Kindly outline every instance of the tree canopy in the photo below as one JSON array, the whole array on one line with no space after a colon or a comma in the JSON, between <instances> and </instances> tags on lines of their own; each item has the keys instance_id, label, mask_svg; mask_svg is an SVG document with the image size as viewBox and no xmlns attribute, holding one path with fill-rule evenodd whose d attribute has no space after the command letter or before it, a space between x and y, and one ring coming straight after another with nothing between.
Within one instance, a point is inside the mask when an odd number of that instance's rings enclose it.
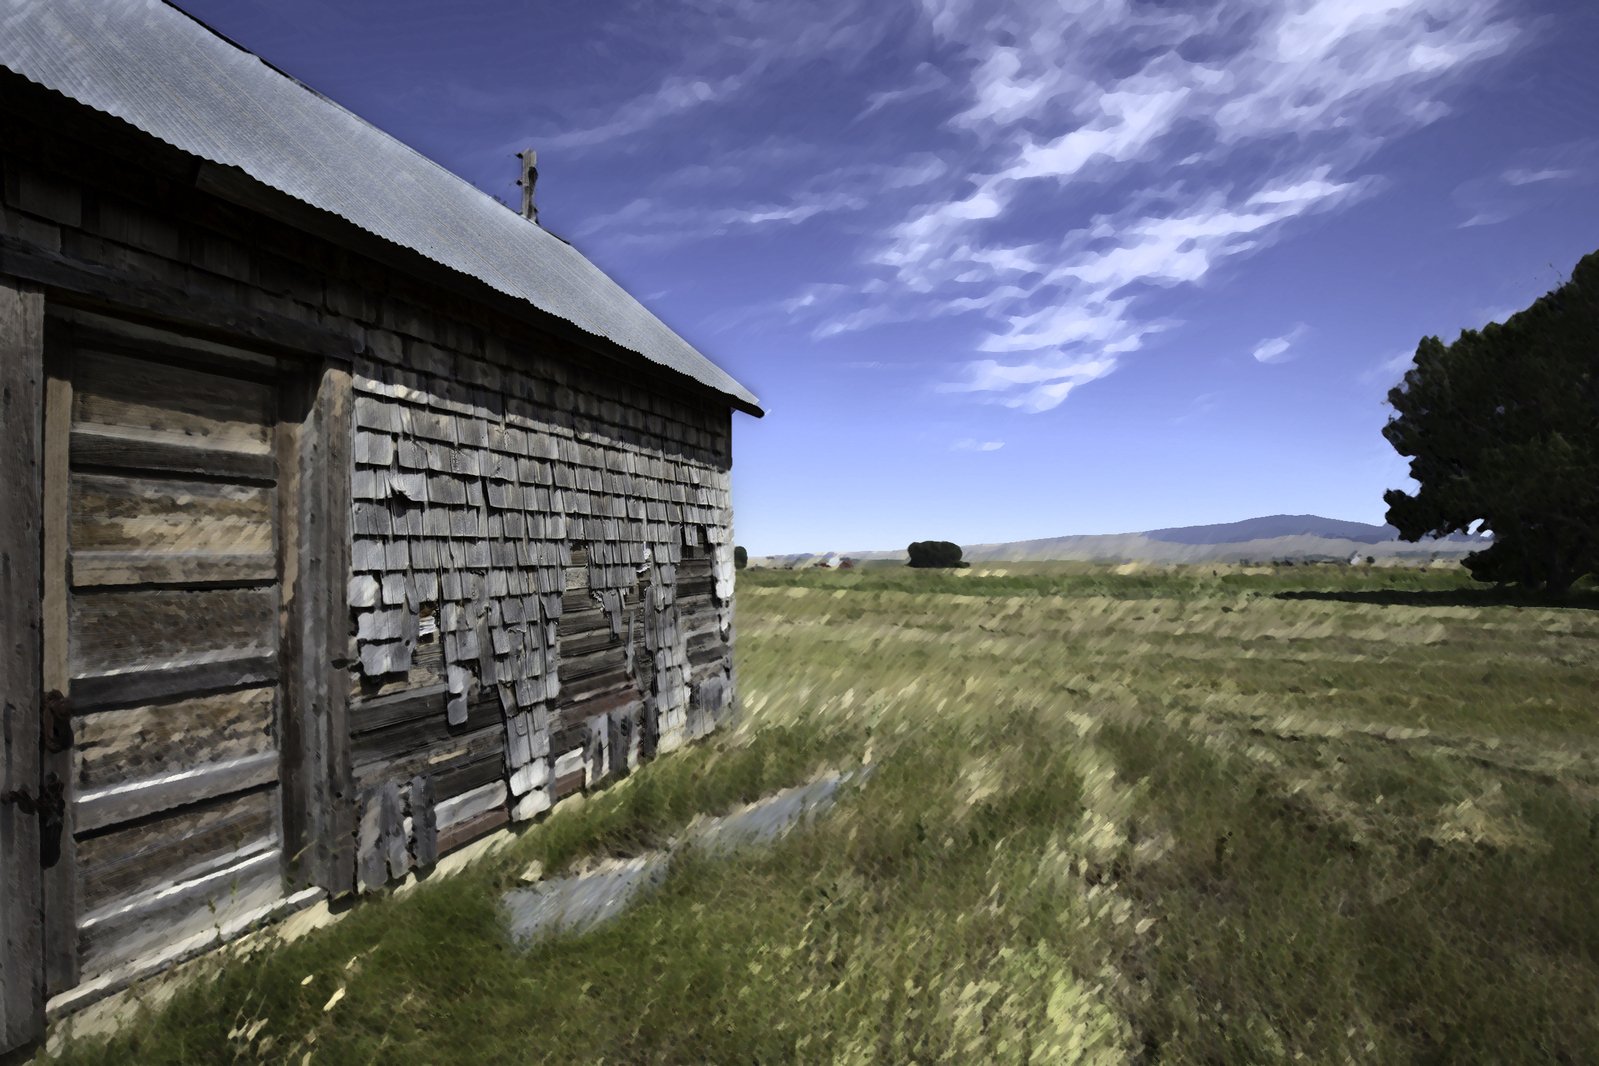
<instances>
[{"instance_id":1,"label":"tree canopy","mask_svg":"<svg viewBox=\"0 0 1599 1066\"><path fill-rule=\"evenodd\" d=\"M1395 413L1382 433L1401 455L1411 457L1410 476L1420 485L1414 494L1396 489L1384 493L1388 520L1407 541L1468 531L1477 523L1492 534L1492 545L1464 562L1475 578L1562 593L1583 575L1599 570L1599 255L1598 251L1579 261L1569 280L1505 322L1463 332L1451 345L1431 336L1420 341L1412 368L1387 397Z\"/></svg>"},{"instance_id":2,"label":"tree canopy","mask_svg":"<svg viewBox=\"0 0 1599 1066\"><path fill-rule=\"evenodd\" d=\"M748 561L748 554L746 549L742 546L735 546L734 551L734 561L735 569L741 570L746 568Z\"/></svg>"},{"instance_id":3,"label":"tree canopy","mask_svg":"<svg viewBox=\"0 0 1599 1066\"><path fill-rule=\"evenodd\" d=\"M921 541L912 543L908 546L909 566L925 568L958 568L964 566L961 560L962 550L958 545L947 541Z\"/></svg>"}]
</instances>

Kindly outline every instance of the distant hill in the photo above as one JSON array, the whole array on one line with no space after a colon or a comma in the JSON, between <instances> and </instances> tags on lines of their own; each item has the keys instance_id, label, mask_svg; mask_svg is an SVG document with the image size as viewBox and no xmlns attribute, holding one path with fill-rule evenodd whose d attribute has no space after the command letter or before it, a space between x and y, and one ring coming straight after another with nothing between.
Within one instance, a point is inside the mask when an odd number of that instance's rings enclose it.
<instances>
[{"instance_id":1,"label":"distant hill","mask_svg":"<svg viewBox=\"0 0 1599 1066\"><path fill-rule=\"evenodd\" d=\"M999 543L962 545L964 558L973 562L1062 560L1081 561L1177 563L1264 561L1286 559L1309 561L1347 561L1353 554L1383 561L1424 561L1432 558L1459 559L1492 543L1489 538L1460 535L1413 543L1399 540L1393 527L1304 515L1274 515L1221 524L1169 528L1137 533L1071 536ZM751 558L751 566L802 566L815 555L808 553ZM904 549L840 553L858 561L906 559Z\"/></svg>"},{"instance_id":2,"label":"distant hill","mask_svg":"<svg viewBox=\"0 0 1599 1066\"><path fill-rule=\"evenodd\" d=\"M1398 539L1398 529L1389 525L1376 525L1307 515L1274 515L1221 524L1180 527L1147 531L1141 535L1153 540L1190 545L1214 545L1299 536L1310 536L1374 544ZM1478 543L1477 539L1456 534L1448 539L1466 543Z\"/></svg>"}]
</instances>

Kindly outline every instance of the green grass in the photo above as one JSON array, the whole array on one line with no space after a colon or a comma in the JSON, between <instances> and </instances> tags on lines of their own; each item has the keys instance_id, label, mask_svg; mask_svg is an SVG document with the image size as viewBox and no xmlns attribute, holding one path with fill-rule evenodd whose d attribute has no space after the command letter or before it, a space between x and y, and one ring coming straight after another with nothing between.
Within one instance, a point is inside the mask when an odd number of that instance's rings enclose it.
<instances>
[{"instance_id":1,"label":"green grass","mask_svg":"<svg viewBox=\"0 0 1599 1066\"><path fill-rule=\"evenodd\" d=\"M1322 567L1150 569L1031 564L964 571L744 572L737 609L743 724L550 818L465 874L357 908L338 925L229 965L107 1043L74 1043L63 1062L491 1062L1504 1062L1599 1062L1599 734L1591 708L1599 670L1599 611L1472 589L1458 571ZM823 821L768 850L718 862L682 856L661 891L603 930L521 951L507 947L495 901L535 857L552 872L582 856L632 853L660 842L700 811L715 811L866 758L879 769Z\"/></svg>"}]
</instances>

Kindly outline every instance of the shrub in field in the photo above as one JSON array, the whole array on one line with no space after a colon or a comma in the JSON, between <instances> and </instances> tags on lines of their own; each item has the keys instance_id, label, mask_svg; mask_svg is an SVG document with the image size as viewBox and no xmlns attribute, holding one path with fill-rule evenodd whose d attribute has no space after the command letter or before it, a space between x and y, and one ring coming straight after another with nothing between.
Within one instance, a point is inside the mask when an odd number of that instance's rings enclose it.
<instances>
[{"instance_id":1,"label":"shrub in field","mask_svg":"<svg viewBox=\"0 0 1599 1066\"><path fill-rule=\"evenodd\" d=\"M921 568L957 568L969 565L961 561L962 550L958 545L947 541L921 541L912 543L908 546L909 566Z\"/></svg>"}]
</instances>

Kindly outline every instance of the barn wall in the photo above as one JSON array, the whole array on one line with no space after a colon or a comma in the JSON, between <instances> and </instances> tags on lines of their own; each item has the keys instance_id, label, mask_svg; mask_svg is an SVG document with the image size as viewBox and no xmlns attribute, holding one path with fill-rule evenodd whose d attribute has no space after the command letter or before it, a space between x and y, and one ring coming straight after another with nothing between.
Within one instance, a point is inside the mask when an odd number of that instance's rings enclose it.
<instances>
[{"instance_id":1,"label":"barn wall","mask_svg":"<svg viewBox=\"0 0 1599 1066\"><path fill-rule=\"evenodd\" d=\"M641 753L670 750L709 731L729 689L732 567L724 414L666 410L643 389L564 384L529 357L524 371L457 357L453 379L358 359L352 478L354 544L349 592L355 635L351 713L355 775L361 805L360 884L374 886L435 855L437 839L451 843L501 818L525 819L635 763ZM691 664L690 621L700 662ZM680 595L692 585L692 610Z\"/></svg>"},{"instance_id":2,"label":"barn wall","mask_svg":"<svg viewBox=\"0 0 1599 1066\"><path fill-rule=\"evenodd\" d=\"M617 365L553 325L547 328L429 279L425 262L397 266L315 234L338 231L336 220L298 219L271 196L255 205L250 188L100 116L89 116L12 79L4 85L16 110L0 109L0 281L42 288L47 313L87 309L273 354L314 391L294 425L280 430L283 496L283 570L285 675L270 739L285 756L281 805L284 894L311 883L334 893L380 885L460 844L708 732L732 704L731 412L725 400L646 367ZM138 725L127 715L73 723L106 751L140 743L138 734L100 736L84 726ZM343 500L349 513L325 524L300 504ZM139 975L126 965L100 979L101 992ZM77 783L68 782L66 840L73 839ZM331 591L299 592L311 573ZM339 551L314 543L333 530Z\"/></svg>"}]
</instances>

